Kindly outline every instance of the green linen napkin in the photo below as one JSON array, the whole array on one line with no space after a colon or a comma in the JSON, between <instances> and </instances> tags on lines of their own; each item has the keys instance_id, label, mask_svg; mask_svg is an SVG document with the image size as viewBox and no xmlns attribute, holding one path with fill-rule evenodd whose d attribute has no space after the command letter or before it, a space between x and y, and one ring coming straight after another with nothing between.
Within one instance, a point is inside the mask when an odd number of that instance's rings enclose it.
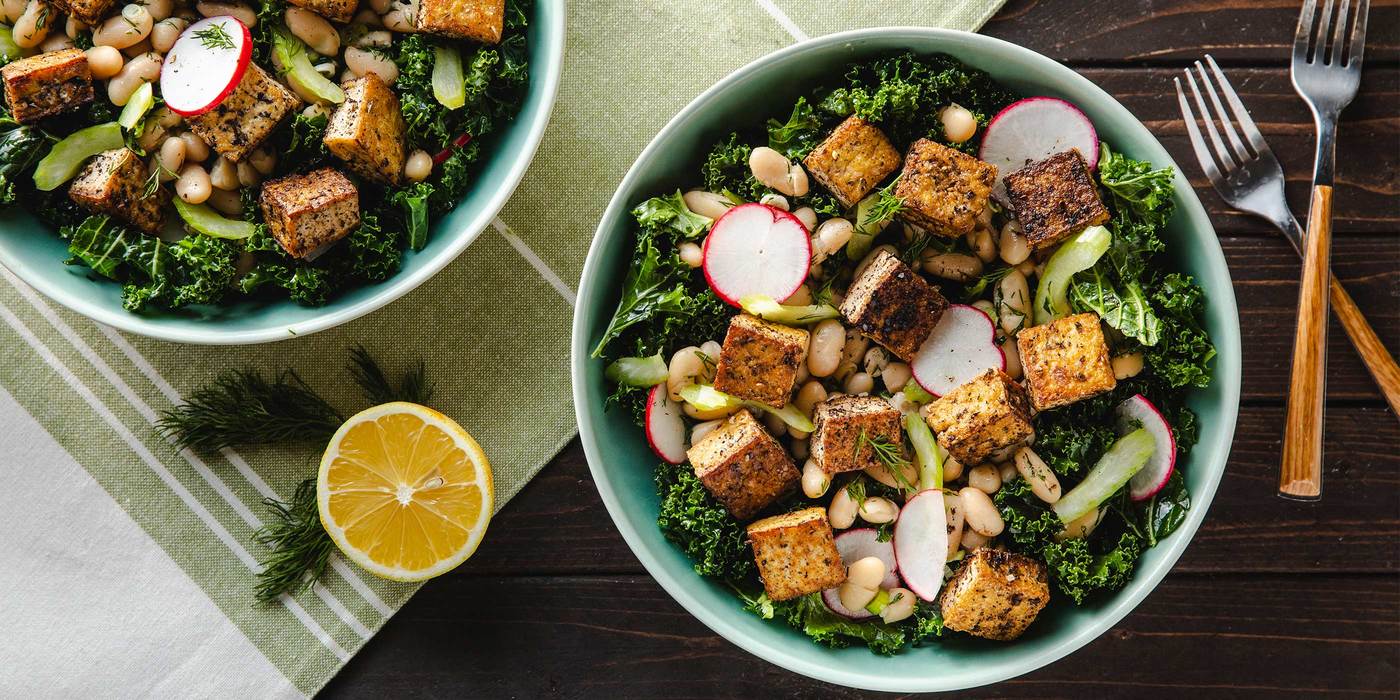
<instances>
[{"instance_id":1,"label":"green linen napkin","mask_svg":"<svg viewBox=\"0 0 1400 700\"><path fill-rule=\"evenodd\" d=\"M596 222L622 175L655 132L693 96L745 62L809 36L874 25L929 25L974 30L999 8L1003 0L893 0L873 5L822 0L727 0L646 4L581 0L570 3L563 85L537 160L500 216L458 260L414 292L375 313L330 331L255 347L190 347L121 334L55 306L4 271L0 292L0 419L5 429L0 451L0 526L17 535L0 537L0 590L5 590L0 629L0 694L11 696L304 696L318 691L415 591L417 586L380 581L337 558L326 580L312 591L267 607L253 604L255 570L264 550L252 538L268 496L285 497L316 468L318 451L251 449L204 456L175 450L151 429L155 416L225 368L290 368L344 409L359 405L345 367L348 348L361 343L395 371L423 358L437 387L434 405L458 420L481 442L494 467L499 509L575 435L567 360L573 292Z\"/></svg>"}]
</instances>

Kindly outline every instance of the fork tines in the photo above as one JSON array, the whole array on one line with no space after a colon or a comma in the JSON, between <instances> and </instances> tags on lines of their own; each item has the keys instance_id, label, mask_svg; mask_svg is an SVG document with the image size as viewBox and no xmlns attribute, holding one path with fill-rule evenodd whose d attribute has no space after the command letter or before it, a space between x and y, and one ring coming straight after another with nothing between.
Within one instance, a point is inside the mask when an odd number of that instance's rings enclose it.
<instances>
[{"instance_id":1,"label":"fork tines","mask_svg":"<svg viewBox=\"0 0 1400 700\"><path fill-rule=\"evenodd\" d=\"M1272 156L1270 149L1239 97L1211 55L1207 54L1205 58L1209 73L1200 61L1194 62L1194 72L1188 68L1183 72L1196 106L1194 111L1179 78L1174 79L1179 102L1189 137L1198 160L1212 182L1228 176L1244 165L1258 158ZM1214 156L1209 150L1196 123L1198 118L1203 122L1210 141L1214 148ZM1197 75L1213 108L1208 108L1197 82ZM1228 112L1220 97L1221 92L1229 107ZM1225 133L1225 140L1221 139L1221 132ZM1230 147L1226 148L1226 139Z\"/></svg>"},{"instance_id":2,"label":"fork tines","mask_svg":"<svg viewBox=\"0 0 1400 700\"><path fill-rule=\"evenodd\" d=\"M1295 62L1349 66L1354 62L1359 63L1363 56L1369 4L1369 0L1358 0L1356 11L1351 13L1352 0L1340 0L1334 13L1334 0L1325 0L1319 13L1317 0L1306 0L1302 9L1296 32L1293 51Z\"/></svg>"}]
</instances>

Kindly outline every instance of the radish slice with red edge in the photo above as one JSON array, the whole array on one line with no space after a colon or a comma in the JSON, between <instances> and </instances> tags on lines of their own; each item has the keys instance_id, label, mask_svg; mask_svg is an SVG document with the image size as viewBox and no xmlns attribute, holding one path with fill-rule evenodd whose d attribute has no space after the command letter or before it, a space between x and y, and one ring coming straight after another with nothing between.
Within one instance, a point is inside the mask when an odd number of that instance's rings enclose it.
<instances>
[{"instance_id":1,"label":"radish slice with red edge","mask_svg":"<svg viewBox=\"0 0 1400 700\"><path fill-rule=\"evenodd\" d=\"M1005 355L995 341L995 325L987 314L972 306L957 304L946 309L934 329L915 355L911 363L913 376L920 386L935 396L942 396L991 369L1005 370Z\"/></svg>"},{"instance_id":2,"label":"radish slice with red edge","mask_svg":"<svg viewBox=\"0 0 1400 700\"><path fill-rule=\"evenodd\" d=\"M659 457L671 464L680 464L686 461L686 452L689 448L688 433L678 405L670 399L665 384L661 383L653 387L648 396L645 417L645 431L649 445Z\"/></svg>"},{"instance_id":3,"label":"radish slice with red edge","mask_svg":"<svg viewBox=\"0 0 1400 700\"><path fill-rule=\"evenodd\" d=\"M1078 149L1091 170L1095 168L1099 157L1099 140L1093 124L1083 112L1067 101L1051 97L1030 97L1015 102L1003 109L992 118L985 130L979 154L980 159L997 167L998 177L993 188L993 194L999 201L1006 202L1006 190L1002 178L1031 163L1071 149Z\"/></svg>"},{"instance_id":4,"label":"radish slice with red edge","mask_svg":"<svg viewBox=\"0 0 1400 700\"><path fill-rule=\"evenodd\" d=\"M1120 434L1125 434L1135 429L1138 423L1154 437L1156 448L1144 467L1133 476L1128 485L1130 498L1134 501L1146 501L1164 488L1174 470L1177 454L1173 431L1162 413L1144 395L1138 394L1123 401L1115 409Z\"/></svg>"},{"instance_id":5,"label":"radish slice with red edge","mask_svg":"<svg viewBox=\"0 0 1400 700\"><path fill-rule=\"evenodd\" d=\"M894 528L893 545L899 573L907 588L924 601L935 601L943 582L943 574L947 562L948 536L944 494L938 488L918 492L903 507Z\"/></svg>"},{"instance_id":6,"label":"radish slice with red edge","mask_svg":"<svg viewBox=\"0 0 1400 700\"><path fill-rule=\"evenodd\" d=\"M840 555L844 565L849 566L856 561L871 556L879 558L885 565L887 574L880 584L880 588L887 589L897 587L901 582L896 572L896 559L892 543L879 541L879 532L872 528L855 528L843 532L835 537L834 543ZM840 603L838 586L823 591L822 597L828 608L840 616L855 620L870 618L875 616L867 610L851 611Z\"/></svg>"},{"instance_id":7,"label":"radish slice with red edge","mask_svg":"<svg viewBox=\"0 0 1400 700\"><path fill-rule=\"evenodd\" d=\"M248 28L233 16L214 16L197 21L183 31L165 57L160 76L161 96L172 112L187 117L200 115L214 108L232 93L242 79L251 61L252 40Z\"/></svg>"},{"instance_id":8,"label":"radish slice with red edge","mask_svg":"<svg viewBox=\"0 0 1400 700\"><path fill-rule=\"evenodd\" d=\"M751 295L762 295L775 299L786 299L792 296L806 279L810 269L811 246L805 225L791 213L759 203L748 203L731 208L716 220L703 246L703 269L707 281L720 299L733 306L740 306L740 300Z\"/></svg>"}]
</instances>

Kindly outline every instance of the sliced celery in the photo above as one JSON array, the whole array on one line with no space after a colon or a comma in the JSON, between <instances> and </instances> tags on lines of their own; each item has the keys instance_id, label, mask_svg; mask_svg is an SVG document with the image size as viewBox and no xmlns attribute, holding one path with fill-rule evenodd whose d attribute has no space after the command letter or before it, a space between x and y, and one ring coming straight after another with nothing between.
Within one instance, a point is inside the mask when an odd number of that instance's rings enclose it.
<instances>
[{"instance_id":1,"label":"sliced celery","mask_svg":"<svg viewBox=\"0 0 1400 700\"><path fill-rule=\"evenodd\" d=\"M119 115L118 124L124 129L139 134L137 128L142 119L154 104L153 88L151 83L143 82L133 93Z\"/></svg>"},{"instance_id":2,"label":"sliced celery","mask_svg":"<svg viewBox=\"0 0 1400 700\"><path fill-rule=\"evenodd\" d=\"M822 320L838 318L840 314L836 308L828 304L812 305L782 305L767 295L748 295L740 299L740 305L744 311L765 320L787 325L808 325Z\"/></svg>"},{"instance_id":3,"label":"sliced celery","mask_svg":"<svg viewBox=\"0 0 1400 700\"><path fill-rule=\"evenodd\" d=\"M303 96L311 95L320 100L338 105L345 100L345 93L340 87L317 71L312 64L308 55L309 50L307 46L293 35L284 27L279 27L273 31L274 55L275 62L282 71L290 84Z\"/></svg>"},{"instance_id":4,"label":"sliced celery","mask_svg":"<svg viewBox=\"0 0 1400 700\"><path fill-rule=\"evenodd\" d=\"M605 370L605 377L618 384L637 387L651 387L667 380L668 376L668 368L666 363L659 353L649 357L623 357L612 363Z\"/></svg>"},{"instance_id":5,"label":"sliced celery","mask_svg":"<svg viewBox=\"0 0 1400 700\"><path fill-rule=\"evenodd\" d=\"M36 187L42 191L51 191L73 178L88 159L104 151L119 148L124 145L121 128L117 122L108 122L79 130L57 142L37 165L33 177Z\"/></svg>"},{"instance_id":6,"label":"sliced celery","mask_svg":"<svg viewBox=\"0 0 1400 700\"><path fill-rule=\"evenodd\" d=\"M1144 467L1156 448L1156 439L1144 428L1140 428L1118 439L1099 460L1080 483L1066 493L1051 508L1063 523L1068 524L1094 510L1114 495L1139 471Z\"/></svg>"},{"instance_id":7,"label":"sliced celery","mask_svg":"<svg viewBox=\"0 0 1400 700\"><path fill-rule=\"evenodd\" d=\"M225 218L207 205L189 203L176 196L173 200L177 213L189 228L201 234L216 238L235 240L246 239L254 233L255 225L249 222Z\"/></svg>"},{"instance_id":8,"label":"sliced celery","mask_svg":"<svg viewBox=\"0 0 1400 700\"><path fill-rule=\"evenodd\" d=\"M1107 251L1112 241L1112 234L1103 226L1091 226L1064 243L1047 262L1036 291L1033 311L1034 321L1037 326L1069 315L1068 291L1074 275L1093 266Z\"/></svg>"},{"instance_id":9,"label":"sliced celery","mask_svg":"<svg viewBox=\"0 0 1400 700\"><path fill-rule=\"evenodd\" d=\"M457 109L465 105L465 80L460 52L454 46L435 46L434 51L434 62L431 77L431 83L435 99L449 109Z\"/></svg>"}]
</instances>

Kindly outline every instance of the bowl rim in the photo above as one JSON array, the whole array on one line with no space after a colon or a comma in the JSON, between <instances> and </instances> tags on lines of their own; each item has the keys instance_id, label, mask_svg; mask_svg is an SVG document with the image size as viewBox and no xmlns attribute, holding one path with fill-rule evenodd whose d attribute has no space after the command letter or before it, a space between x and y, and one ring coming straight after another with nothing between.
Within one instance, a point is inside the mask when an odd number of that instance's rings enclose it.
<instances>
[{"instance_id":1,"label":"bowl rim","mask_svg":"<svg viewBox=\"0 0 1400 700\"><path fill-rule=\"evenodd\" d=\"M886 26L845 31L812 38L763 55L725 76L688 103L660 130L629 168L600 220L584 264L578 288L578 299L590 299L595 285L605 284L600 241L618 226L614 222L632 207L624 198L639 177L639 168L715 95L760 72L770 64L819 47L891 35L919 40L968 42L976 50L999 52L1044 65L1053 82L1074 83L1103 99L1105 109L1155 143L1176 171L1177 191L1184 205L1177 214L1202 221L1213 244L1205 248L1206 264L1222 275L1224 289L1211 289L1211 304L1225 307L1229 321L1224 338L1212 338L1218 347L1228 344L1237 352L1217 354L1216 371L1222 416L1217 422L1221 428L1214 443L1198 445L1199 453L1209 454L1200 468L1208 472L1208 481L1175 536L1153 548L1164 553L1155 570L1136 572L1134 578L1099 609L1093 620L1056 645L989 670L965 667L959 674L942 677L932 674L915 682L824 664L785 647L755 640L727 620L732 613L718 614L701 603L689 590L692 582L671 576L652 556L639 532L626 521L623 502L601 468L603 451L595 431L595 417L588 408L587 365L593 361L583 315L576 308L571 334L571 376L576 416L584 451L593 480L616 528L652 578L689 613L713 631L750 654L788 670L818 680L860 689L895 692L940 692L984 686L1037 670L1083 647L1117 624L1156 588L1183 553L1203 521L1225 471L1237 421L1241 376L1238 309L1227 264L1208 216L1182 171L1147 127L1111 95L1069 67L1023 46L973 32L920 26Z\"/></svg>"},{"instance_id":2,"label":"bowl rim","mask_svg":"<svg viewBox=\"0 0 1400 700\"><path fill-rule=\"evenodd\" d=\"M318 315L309 320L290 324L273 324L263 328L234 331L220 331L217 322L173 325L155 323L141 316L63 292L48 273L23 264L0 247L0 264L25 283L56 303L99 323L127 332L156 339L195 345L247 345L273 342L301 337L338 326L378 310L414 290L459 257L497 217L515 191L534 158L552 117L560 84L566 37L567 17L566 2L552 0L557 19L543 39L547 48L546 60L538 73L532 70L531 79L538 75L544 86L543 98L532 113L534 124L526 135L523 148L515 152L515 158L495 192L459 230L459 236L418 269L397 275L379 284L375 294L348 306Z\"/></svg>"}]
</instances>

